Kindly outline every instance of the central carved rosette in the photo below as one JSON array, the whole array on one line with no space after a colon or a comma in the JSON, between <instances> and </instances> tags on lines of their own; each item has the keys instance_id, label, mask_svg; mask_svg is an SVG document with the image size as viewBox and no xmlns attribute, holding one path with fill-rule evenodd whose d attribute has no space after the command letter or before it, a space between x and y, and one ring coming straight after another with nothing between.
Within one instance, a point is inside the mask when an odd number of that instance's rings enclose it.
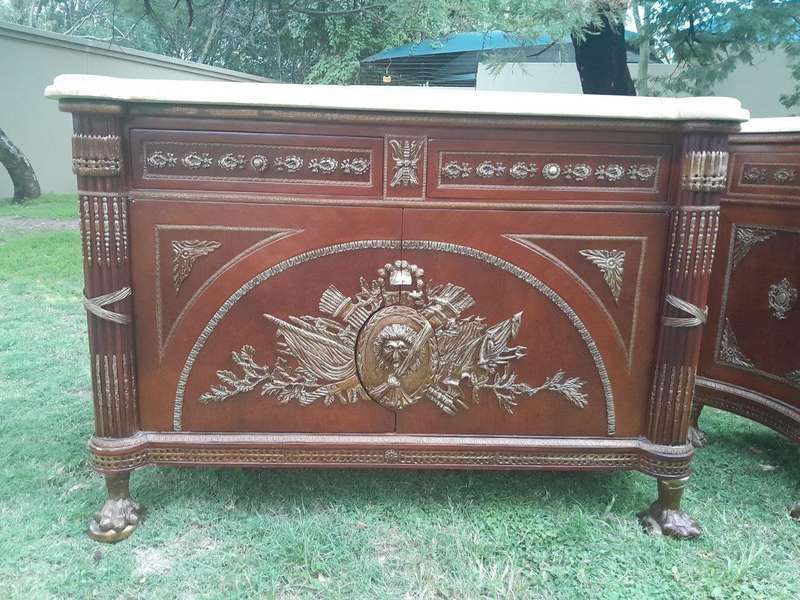
<instances>
[{"instance_id":1,"label":"central carved rosette","mask_svg":"<svg viewBox=\"0 0 800 600\"><path fill-rule=\"evenodd\" d=\"M382 405L395 410L402 409L416 402L423 397L435 374L438 356L434 330L430 323L414 309L406 306L391 306L379 310L370 317L359 335L356 352L358 372L361 383L371 398Z\"/></svg>"}]
</instances>

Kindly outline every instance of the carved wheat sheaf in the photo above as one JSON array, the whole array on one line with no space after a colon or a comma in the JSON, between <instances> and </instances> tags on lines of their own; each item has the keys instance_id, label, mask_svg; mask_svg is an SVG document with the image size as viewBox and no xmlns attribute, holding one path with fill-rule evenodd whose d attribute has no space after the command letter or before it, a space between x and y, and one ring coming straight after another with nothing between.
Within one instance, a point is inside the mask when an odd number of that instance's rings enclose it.
<instances>
[{"instance_id":1,"label":"carved wheat sheaf","mask_svg":"<svg viewBox=\"0 0 800 600\"><path fill-rule=\"evenodd\" d=\"M221 244L215 241L197 240L177 240L172 242L173 258L173 281L176 294L179 292L180 288L185 280L190 274L195 262L199 257L207 255L219 248Z\"/></svg>"},{"instance_id":2,"label":"carved wheat sheaf","mask_svg":"<svg viewBox=\"0 0 800 600\"><path fill-rule=\"evenodd\" d=\"M601 272L605 281L609 288L616 303L618 304L622 289L624 269L625 251L615 250L602 250L586 249L578 252L596 266Z\"/></svg>"},{"instance_id":3,"label":"carved wheat sheaf","mask_svg":"<svg viewBox=\"0 0 800 600\"><path fill-rule=\"evenodd\" d=\"M416 186L420 183L418 175L418 164L421 157L423 146L423 141L410 139L400 140L393 139L388 141L392 152L392 159L394 163L394 174L390 183L390 187L404 186Z\"/></svg>"}]
</instances>

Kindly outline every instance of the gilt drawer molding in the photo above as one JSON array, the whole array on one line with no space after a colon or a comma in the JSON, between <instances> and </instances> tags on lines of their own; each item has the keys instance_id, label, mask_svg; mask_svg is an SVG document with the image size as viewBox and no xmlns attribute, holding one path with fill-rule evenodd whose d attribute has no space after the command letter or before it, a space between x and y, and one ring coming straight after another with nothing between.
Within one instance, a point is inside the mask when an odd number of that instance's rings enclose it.
<instances>
[{"instance_id":1,"label":"gilt drawer molding","mask_svg":"<svg viewBox=\"0 0 800 600\"><path fill-rule=\"evenodd\" d=\"M748 115L731 99L598 98L477 92L466 95L449 90L219 84L151 82L88 76L61 76L46 92L74 115L74 164L78 182L95 426L89 446L93 467L105 477L109 497L89 524L90 537L106 543L126 538L140 525L141 506L130 497L130 473L147 465L253 467L635 470L658 478L658 499L638 516L645 530L684 539L698 536L701 528L679 504L690 473L691 445L687 442L700 343L708 316L707 294L720 222L719 205L727 175L728 137ZM764 306L791 321L794 278L788 274L771 279ZM765 177L791 180L791 173L774 170Z\"/></svg>"}]
</instances>

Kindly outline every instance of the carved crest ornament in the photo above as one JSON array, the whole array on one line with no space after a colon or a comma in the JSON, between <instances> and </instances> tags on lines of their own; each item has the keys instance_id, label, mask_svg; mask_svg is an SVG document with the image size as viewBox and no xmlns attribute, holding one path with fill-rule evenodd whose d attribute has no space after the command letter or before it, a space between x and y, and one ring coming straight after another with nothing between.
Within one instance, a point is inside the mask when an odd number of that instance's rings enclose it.
<instances>
[{"instance_id":1,"label":"carved crest ornament","mask_svg":"<svg viewBox=\"0 0 800 600\"><path fill-rule=\"evenodd\" d=\"M219 382L198 398L202 404L217 403L258 388L262 396L274 396L283 404L295 402L304 407L322 401L327 407L337 402L345 404L372 400L391 410L401 410L425 399L450 416L479 402L480 391L490 391L507 414L512 414L521 397L531 397L544 391L556 392L580 409L587 405L588 398L583 389L585 381L559 370L536 387L518 380L512 364L527 354L527 348L512 344L522 325L522 311L491 326L481 316L463 314L476 303L464 288L450 283L431 286L424 280L424 270L404 260L378 268L378 277L370 281L361 278L359 291L348 297L333 285L324 290L319 301L320 316L290 316L285 320L267 313L263 317L277 328L279 357L272 366L259 364L250 344L231 354L241 373L221 369L217 374Z\"/></svg>"}]
</instances>

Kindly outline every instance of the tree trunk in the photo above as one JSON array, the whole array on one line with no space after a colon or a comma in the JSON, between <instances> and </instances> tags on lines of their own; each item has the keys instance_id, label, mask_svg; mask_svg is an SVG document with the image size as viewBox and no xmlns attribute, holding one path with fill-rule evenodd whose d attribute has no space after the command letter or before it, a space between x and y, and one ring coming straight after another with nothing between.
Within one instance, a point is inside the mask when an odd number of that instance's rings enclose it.
<instances>
[{"instance_id":1,"label":"tree trunk","mask_svg":"<svg viewBox=\"0 0 800 600\"><path fill-rule=\"evenodd\" d=\"M20 202L24 200L40 196L40 187L34 171L30 163L23 153L13 144L2 129L0 129L0 162L7 170L14 186L14 201Z\"/></svg>"},{"instance_id":2,"label":"tree trunk","mask_svg":"<svg viewBox=\"0 0 800 600\"><path fill-rule=\"evenodd\" d=\"M642 0L644 1L632 3L634 19L637 27L637 31L640 36L639 53L639 58L637 78L635 83L638 95L646 96L649 95L649 76L650 42L649 31L643 33L648 27L650 23L650 0ZM639 9L641 6L643 14L640 16Z\"/></svg>"},{"instance_id":3,"label":"tree trunk","mask_svg":"<svg viewBox=\"0 0 800 600\"><path fill-rule=\"evenodd\" d=\"M627 65L627 54L624 36L624 24L613 25L603 13L600 26L588 28L584 39L580 40L574 34L571 39L575 50L576 62L584 94L636 95L636 90Z\"/></svg>"}]
</instances>

